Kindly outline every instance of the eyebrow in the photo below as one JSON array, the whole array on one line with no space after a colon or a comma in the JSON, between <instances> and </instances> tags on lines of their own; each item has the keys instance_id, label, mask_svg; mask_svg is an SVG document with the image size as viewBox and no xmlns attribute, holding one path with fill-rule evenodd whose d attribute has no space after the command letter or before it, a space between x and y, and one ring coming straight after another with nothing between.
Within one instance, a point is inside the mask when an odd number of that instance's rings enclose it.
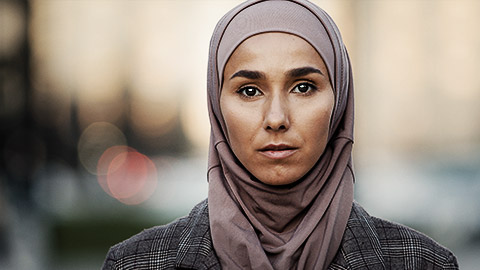
<instances>
[{"instance_id":1,"label":"eyebrow","mask_svg":"<svg viewBox=\"0 0 480 270\"><path fill-rule=\"evenodd\" d=\"M317 73L323 75L324 75L319 69L307 66L308 67L302 67L293 69L286 72L286 75L290 77L300 77L305 76L312 73Z\"/></svg>"},{"instance_id":2,"label":"eyebrow","mask_svg":"<svg viewBox=\"0 0 480 270\"><path fill-rule=\"evenodd\" d=\"M293 69L286 72L286 76L294 78L295 77L300 77L305 76L312 73L317 73L323 75L324 75L319 69L307 66L306 67L302 67ZM241 77L253 80L260 79L265 79L266 77L264 73L263 72L247 70L241 70L231 75L230 80L236 77Z\"/></svg>"},{"instance_id":3,"label":"eyebrow","mask_svg":"<svg viewBox=\"0 0 480 270\"><path fill-rule=\"evenodd\" d=\"M237 72L230 77L230 80L236 77L243 77L249 79L255 80L256 79L265 79L266 77L264 73L257 71L243 70L241 70Z\"/></svg>"}]
</instances>

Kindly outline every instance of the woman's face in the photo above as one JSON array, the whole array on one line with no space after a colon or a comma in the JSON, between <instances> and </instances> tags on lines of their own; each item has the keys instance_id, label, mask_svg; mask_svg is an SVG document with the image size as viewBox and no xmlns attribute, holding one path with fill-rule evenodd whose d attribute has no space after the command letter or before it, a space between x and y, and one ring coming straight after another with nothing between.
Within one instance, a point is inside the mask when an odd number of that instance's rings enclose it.
<instances>
[{"instance_id":1,"label":"woman's face","mask_svg":"<svg viewBox=\"0 0 480 270\"><path fill-rule=\"evenodd\" d=\"M226 125L230 145L235 155L250 173L265 184L278 185L290 184L298 180L312 168L324 151L329 131L329 124L334 104L334 96L326 67L321 57L311 45L297 36L283 33L264 33L249 38L238 46L226 64L223 75L223 83L220 101L220 106Z\"/></svg>"}]
</instances>

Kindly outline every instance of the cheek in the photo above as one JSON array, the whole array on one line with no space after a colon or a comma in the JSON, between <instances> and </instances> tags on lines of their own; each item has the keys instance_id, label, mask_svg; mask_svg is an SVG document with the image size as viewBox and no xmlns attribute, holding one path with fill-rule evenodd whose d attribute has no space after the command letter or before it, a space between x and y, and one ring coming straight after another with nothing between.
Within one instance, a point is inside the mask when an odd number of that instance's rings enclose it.
<instances>
[{"instance_id":1,"label":"cheek","mask_svg":"<svg viewBox=\"0 0 480 270\"><path fill-rule=\"evenodd\" d=\"M302 124L303 128L302 132L302 136L307 144L313 159L318 159L322 154L325 148L327 142L329 130L332 107L327 105L323 106L318 106L314 108L301 110L305 112L310 112L302 114Z\"/></svg>"},{"instance_id":2,"label":"cheek","mask_svg":"<svg viewBox=\"0 0 480 270\"><path fill-rule=\"evenodd\" d=\"M228 139L230 143L231 147L235 154L239 157L243 156L245 151L254 139L255 138L256 122L256 114L252 112L243 106L239 105L238 102L228 102L228 100L221 103L222 113L226 126Z\"/></svg>"}]
</instances>

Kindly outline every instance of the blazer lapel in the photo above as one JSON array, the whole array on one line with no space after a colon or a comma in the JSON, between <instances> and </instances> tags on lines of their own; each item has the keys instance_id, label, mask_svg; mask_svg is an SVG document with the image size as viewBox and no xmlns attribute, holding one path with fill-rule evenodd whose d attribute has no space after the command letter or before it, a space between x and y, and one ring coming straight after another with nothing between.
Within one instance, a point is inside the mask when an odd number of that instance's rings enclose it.
<instances>
[{"instance_id":1,"label":"blazer lapel","mask_svg":"<svg viewBox=\"0 0 480 270\"><path fill-rule=\"evenodd\" d=\"M209 227L208 210L207 202L205 200L194 208L190 214L188 222L183 230L179 239L176 260L176 267L183 269L220 269L220 265L213 249Z\"/></svg>"},{"instance_id":2,"label":"blazer lapel","mask_svg":"<svg viewBox=\"0 0 480 270\"><path fill-rule=\"evenodd\" d=\"M358 204L355 201L352 206L352 210L349 218L339 251L328 269L385 269L385 258L380 245L379 237L372 219L364 209Z\"/></svg>"}]
</instances>

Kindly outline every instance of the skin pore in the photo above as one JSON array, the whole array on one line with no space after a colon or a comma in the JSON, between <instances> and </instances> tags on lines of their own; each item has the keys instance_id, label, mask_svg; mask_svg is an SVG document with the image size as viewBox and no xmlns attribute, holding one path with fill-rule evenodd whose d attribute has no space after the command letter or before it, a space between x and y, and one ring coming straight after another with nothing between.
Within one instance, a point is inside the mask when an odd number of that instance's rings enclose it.
<instances>
[{"instance_id":1,"label":"skin pore","mask_svg":"<svg viewBox=\"0 0 480 270\"><path fill-rule=\"evenodd\" d=\"M225 66L220 101L220 106L226 125L230 145L235 155L248 171L263 183L273 185L285 185L297 181L311 169L323 153L327 142L330 120L334 104L334 96L325 64L315 49L303 39L291 34L272 32L252 36L240 44L232 54Z\"/></svg>"}]
</instances>

